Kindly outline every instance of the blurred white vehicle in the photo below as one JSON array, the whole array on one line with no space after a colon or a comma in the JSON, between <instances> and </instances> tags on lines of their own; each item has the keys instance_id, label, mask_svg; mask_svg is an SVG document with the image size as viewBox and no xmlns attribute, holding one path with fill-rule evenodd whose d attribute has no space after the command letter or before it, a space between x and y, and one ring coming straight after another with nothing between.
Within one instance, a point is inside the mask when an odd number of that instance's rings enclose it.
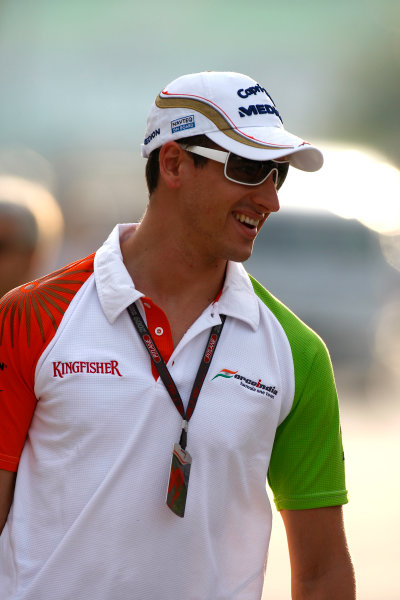
<instances>
[{"instance_id":1,"label":"blurred white vehicle","mask_svg":"<svg viewBox=\"0 0 400 600\"><path fill-rule=\"evenodd\" d=\"M350 366L354 373L365 374L375 358L375 338L380 316L385 306L394 293L400 289L400 273L388 264L382 252L379 236L356 220L347 220L326 212L281 209L279 213L269 218L255 243L253 255L245 264L248 271L310 326L323 338L329 348L335 366Z\"/></svg>"}]
</instances>

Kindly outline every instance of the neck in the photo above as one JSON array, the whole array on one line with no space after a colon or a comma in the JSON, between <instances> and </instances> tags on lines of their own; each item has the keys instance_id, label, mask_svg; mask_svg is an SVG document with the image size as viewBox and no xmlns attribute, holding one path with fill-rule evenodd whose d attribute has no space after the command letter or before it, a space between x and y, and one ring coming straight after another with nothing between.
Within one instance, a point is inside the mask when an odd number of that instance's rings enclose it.
<instances>
[{"instance_id":1,"label":"neck","mask_svg":"<svg viewBox=\"0 0 400 600\"><path fill-rule=\"evenodd\" d=\"M227 260L221 260L209 261L192 251L186 240L175 231L172 225L160 219L153 219L147 212L136 232L122 242L121 247L124 263L135 284L136 288L148 296L168 314L177 311L191 312L197 316L215 299L223 284Z\"/></svg>"}]
</instances>

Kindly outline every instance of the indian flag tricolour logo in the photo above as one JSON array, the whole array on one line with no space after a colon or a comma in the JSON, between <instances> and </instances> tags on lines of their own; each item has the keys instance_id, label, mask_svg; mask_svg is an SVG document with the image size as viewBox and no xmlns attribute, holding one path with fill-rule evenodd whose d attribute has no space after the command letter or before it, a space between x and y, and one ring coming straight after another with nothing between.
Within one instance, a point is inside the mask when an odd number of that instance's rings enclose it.
<instances>
[{"instance_id":1,"label":"indian flag tricolour logo","mask_svg":"<svg viewBox=\"0 0 400 600\"><path fill-rule=\"evenodd\" d=\"M212 380L213 380L218 377L228 378L232 378L238 371L233 371L226 369L222 369L218 374L214 376Z\"/></svg>"}]
</instances>

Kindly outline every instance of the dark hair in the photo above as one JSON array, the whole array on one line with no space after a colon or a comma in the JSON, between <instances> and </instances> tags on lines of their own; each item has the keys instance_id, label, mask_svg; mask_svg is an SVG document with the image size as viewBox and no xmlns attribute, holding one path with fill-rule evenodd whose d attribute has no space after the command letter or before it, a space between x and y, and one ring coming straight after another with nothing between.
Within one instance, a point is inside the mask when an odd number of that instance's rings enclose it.
<instances>
[{"instance_id":1,"label":"dark hair","mask_svg":"<svg viewBox=\"0 0 400 600\"><path fill-rule=\"evenodd\" d=\"M153 193L157 186L160 172L159 167L159 155L161 148L161 146L152 151L148 157L145 172L146 182L150 196ZM176 141L190 145L197 145L207 147L212 147L213 143L206 135L202 134L200 135L192 136L176 140ZM191 153L189 154L193 161L195 166L201 168L208 162L207 158Z\"/></svg>"}]
</instances>

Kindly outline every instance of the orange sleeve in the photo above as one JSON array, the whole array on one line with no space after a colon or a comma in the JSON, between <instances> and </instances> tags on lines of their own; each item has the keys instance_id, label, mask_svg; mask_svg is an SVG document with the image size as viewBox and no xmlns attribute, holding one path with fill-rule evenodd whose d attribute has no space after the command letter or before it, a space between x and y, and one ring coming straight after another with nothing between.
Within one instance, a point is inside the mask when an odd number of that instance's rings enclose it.
<instances>
[{"instance_id":1,"label":"orange sleeve","mask_svg":"<svg viewBox=\"0 0 400 600\"><path fill-rule=\"evenodd\" d=\"M64 268L13 290L6 294L0 302L0 468L11 471L16 471L37 401L34 392L34 380L36 365L41 355L53 337L72 299L85 281L89 278L93 271L94 254Z\"/></svg>"}]
</instances>

